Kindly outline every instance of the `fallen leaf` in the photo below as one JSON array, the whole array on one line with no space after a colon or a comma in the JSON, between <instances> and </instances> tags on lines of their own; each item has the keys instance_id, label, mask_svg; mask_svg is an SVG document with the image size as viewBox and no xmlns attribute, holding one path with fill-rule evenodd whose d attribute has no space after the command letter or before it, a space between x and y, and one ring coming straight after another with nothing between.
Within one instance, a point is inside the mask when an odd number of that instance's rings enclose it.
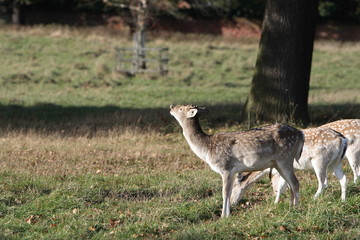
<instances>
[{"instance_id":1,"label":"fallen leaf","mask_svg":"<svg viewBox=\"0 0 360 240\"><path fill-rule=\"evenodd\" d=\"M38 216L34 215L31 215L30 217L26 219L26 222L29 224L36 224L34 223L38 222Z\"/></svg>"},{"instance_id":2,"label":"fallen leaf","mask_svg":"<svg viewBox=\"0 0 360 240\"><path fill-rule=\"evenodd\" d=\"M110 225L111 227L115 227L122 221L115 219L110 219Z\"/></svg>"},{"instance_id":3,"label":"fallen leaf","mask_svg":"<svg viewBox=\"0 0 360 240\"><path fill-rule=\"evenodd\" d=\"M311 227L315 230L320 230L320 227L316 225L315 225Z\"/></svg>"},{"instance_id":4,"label":"fallen leaf","mask_svg":"<svg viewBox=\"0 0 360 240\"><path fill-rule=\"evenodd\" d=\"M301 227L297 227L297 229L296 230L300 232L305 232L305 229Z\"/></svg>"},{"instance_id":5,"label":"fallen leaf","mask_svg":"<svg viewBox=\"0 0 360 240\"><path fill-rule=\"evenodd\" d=\"M91 231L95 231L97 230L93 227L89 227L88 230Z\"/></svg>"},{"instance_id":6,"label":"fallen leaf","mask_svg":"<svg viewBox=\"0 0 360 240\"><path fill-rule=\"evenodd\" d=\"M282 225L278 228L282 231L292 232L286 227L287 226Z\"/></svg>"}]
</instances>

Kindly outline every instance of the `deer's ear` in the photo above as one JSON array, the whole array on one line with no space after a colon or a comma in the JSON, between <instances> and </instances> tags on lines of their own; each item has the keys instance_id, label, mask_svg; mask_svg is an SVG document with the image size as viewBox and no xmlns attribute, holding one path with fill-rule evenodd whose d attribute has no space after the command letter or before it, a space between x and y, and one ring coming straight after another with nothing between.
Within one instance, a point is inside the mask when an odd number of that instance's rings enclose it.
<instances>
[{"instance_id":1,"label":"deer's ear","mask_svg":"<svg viewBox=\"0 0 360 240\"><path fill-rule=\"evenodd\" d=\"M192 108L194 109L190 109L187 113L187 118L191 118L195 117L198 111L198 109Z\"/></svg>"}]
</instances>

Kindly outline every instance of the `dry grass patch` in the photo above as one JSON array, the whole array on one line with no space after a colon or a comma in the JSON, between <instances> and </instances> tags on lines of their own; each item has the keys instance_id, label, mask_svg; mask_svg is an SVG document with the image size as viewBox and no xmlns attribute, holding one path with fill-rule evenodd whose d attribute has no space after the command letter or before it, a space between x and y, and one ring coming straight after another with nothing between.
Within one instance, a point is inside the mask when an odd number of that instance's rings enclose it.
<instances>
[{"instance_id":1,"label":"dry grass patch","mask_svg":"<svg viewBox=\"0 0 360 240\"><path fill-rule=\"evenodd\" d=\"M315 104L320 103L331 105L331 104L344 103L348 103L359 104L360 100L359 89L339 89L337 90L335 89L330 91L328 90L324 90L322 94L319 94L319 91L311 93L308 100L310 105L311 104Z\"/></svg>"},{"instance_id":2,"label":"dry grass patch","mask_svg":"<svg viewBox=\"0 0 360 240\"><path fill-rule=\"evenodd\" d=\"M189 151L188 147L180 134L164 135L154 132L138 132L130 131L120 132L113 130L102 133L98 133L96 137L86 137L82 136L72 137L65 137L55 133L44 136L44 134L32 133L12 132L0 139L1 144L0 157L2 160L0 164L1 168L6 170L31 174L53 176L97 174L106 175L122 175L141 174L154 172L171 171L180 172L189 169L196 169L203 168L204 164L199 160Z\"/></svg>"}]
</instances>

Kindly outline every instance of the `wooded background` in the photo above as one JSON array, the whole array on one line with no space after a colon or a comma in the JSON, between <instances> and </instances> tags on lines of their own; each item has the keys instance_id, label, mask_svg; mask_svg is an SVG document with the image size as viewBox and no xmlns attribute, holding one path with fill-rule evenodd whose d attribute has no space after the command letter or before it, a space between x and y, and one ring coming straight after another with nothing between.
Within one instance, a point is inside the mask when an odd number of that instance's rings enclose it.
<instances>
[{"instance_id":1,"label":"wooded background","mask_svg":"<svg viewBox=\"0 0 360 240\"><path fill-rule=\"evenodd\" d=\"M106 4L106 1L100 0L0 0L0 18L2 22L10 23L23 24L56 23L64 23L74 25L96 25L104 23L104 13L106 16L119 15L125 17L129 15L129 10L125 8L120 8ZM240 17L256 20L260 20L264 17L265 0L254 0L250 1L244 0L217 0L213 1L203 0L190 0L186 1L173 0L157 1L162 3L158 9L157 18L172 18L184 20L195 19L230 19ZM330 21L360 23L360 0L321 0L319 6L319 21ZM118 2L127 4L133 0L118 0ZM80 16L84 21L80 21L76 17ZM55 17L61 13L63 17Z\"/></svg>"}]
</instances>

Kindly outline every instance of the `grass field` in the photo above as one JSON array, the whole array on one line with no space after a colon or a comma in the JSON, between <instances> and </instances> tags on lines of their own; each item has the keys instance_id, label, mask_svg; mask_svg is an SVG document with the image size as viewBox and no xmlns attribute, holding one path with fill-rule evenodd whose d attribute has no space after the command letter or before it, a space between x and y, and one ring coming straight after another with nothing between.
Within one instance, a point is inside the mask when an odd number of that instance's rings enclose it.
<instances>
[{"instance_id":1,"label":"grass field","mask_svg":"<svg viewBox=\"0 0 360 240\"><path fill-rule=\"evenodd\" d=\"M263 179L249 191L239 206L232 207L232 216L227 219L219 219L221 212L221 178L191 152L183 137L179 126L170 116L168 106L173 103L192 103L207 106L211 114L201 123L208 134L228 130L242 130L248 127L237 121L250 86L257 50L257 40L238 40L194 35L150 36L149 47L170 47L169 74L164 76L152 74L129 77L114 72L114 46L132 46L126 34L111 34L102 29L76 29L54 26L17 29L1 26L0 35L0 239L242 239L357 239L360 235L360 185L352 183L352 172L345 161L344 167L348 180L348 199L344 204L340 200L340 184L330 175L329 186L319 199L312 200L318 186L313 173L298 173L301 185L301 204L295 209L289 207L289 192L282 197L280 204L274 205L269 180ZM316 125L338 119L360 117L360 43L317 42L315 48L309 97L311 124Z\"/></svg>"}]
</instances>

